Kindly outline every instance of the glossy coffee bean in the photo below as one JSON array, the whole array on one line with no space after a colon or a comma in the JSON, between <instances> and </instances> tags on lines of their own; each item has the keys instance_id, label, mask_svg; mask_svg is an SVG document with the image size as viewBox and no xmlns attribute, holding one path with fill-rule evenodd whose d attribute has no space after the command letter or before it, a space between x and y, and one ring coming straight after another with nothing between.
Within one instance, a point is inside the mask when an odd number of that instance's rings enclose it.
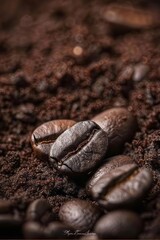
<instances>
[{"instance_id":1,"label":"glossy coffee bean","mask_svg":"<svg viewBox=\"0 0 160 240\"><path fill-rule=\"evenodd\" d=\"M47 200L43 199L38 199L34 201L29 205L26 215L27 213L26 219L29 221L37 221L42 223L46 223L50 221L52 218L52 213L51 208Z\"/></svg>"},{"instance_id":2,"label":"glossy coffee bean","mask_svg":"<svg viewBox=\"0 0 160 240\"><path fill-rule=\"evenodd\" d=\"M38 157L43 160L44 159L48 159L51 146L53 143L57 138L59 136L67 129L74 125L76 121L68 120L63 119L65 120L55 120L47 122L41 125L34 130L31 137L31 144L34 151L37 156Z\"/></svg>"},{"instance_id":3,"label":"glossy coffee bean","mask_svg":"<svg viewBox=\"0 0 160 240\"><path fill-rule=\"evenodd\" d=\"M100 218L96 224L95 229L95 231L100 239L104 238L105 239L116 239L133 238L137 238L142 229L142 222L139 216L135 213L130 211L122 210L117 210L119 211L114 211L107 214Z\"/></svg>"},{"instance_id":4,"label":"glossy coffee bean","mask_svg":"<svg viewBox=\"0 0 160 240\"><path fill-rule=\"evenodd\" d=\"M105 160L105 162L93 175L87 184L86 189L89 194L91 194L91 190L92 188L98 181L102 176L107 174L111 172L112 170L116 168L124 165L133 163L133 161L129 156L125 155L116 155L118 156L111 157Z\"/></svg>"},{"instance_id":5,"label":"glossy coffee bean","mask_svg":"<svg viewBox=\"0 0 160 240\"><path fill-rule=\"evenodd\" d=\"M60 135L54 143L51 148L50 155L50 161L52 166L60 171L60 172L72 175L74 175L91 171L94 167L98 165L104 157L106 153L108 145L108 141L107 134L95 123L91 121L84 121L76 124L66 131Z\"/></svg>"},{"instance_id":6,"label":"glossy coffee bean","mask_svg":"<svg viewBox=\"0 0 160 240\"><path fill-rule=\"evenodd\" d=\"M25 239L44 239L45 237L44 230L43 228L39 223L35 222L28 222L24 224L23 229L23 235Z\"/></svg>"},{"instance_id":7,"label":"glossy coffee bean","mask_svg":"<svg viewBox=\"0 0 160 240\"><path fill-rule=\"evenodd\" d=\"M45 230L45 237L48 239L64 239L70 236L67 236L71 233L68 227L63 224L64 223L58 222L51 222L47 227Z\"/></svg>"},{"instance_id":8,"label":"glossy coffee bean","mask_svg":"<svg viewBox=\"0 0 160 240\"><path fill-rule=\"evenodd\" d=\"M92 228L99 217L101 213L98 207L88 201L77 199L73 200L71 200L67 202L63 205L61 207L59 213L60 220L64 222L66 225L75 230L79 230L83 232L92 229Z\"/></svg>"},{"instance_id":9,"label":"glossy coffee bean","mask_svg":"<svg viewBox=\"0 0 160 240\"><path fill-rule=\"evenodd\" d=\"M12 212L12 205L10 201L6 200L0 200L0 214Z\"/></svg>"},{"instance_id":10,"label":"glossy coffee bean","mask_svg":"<svg viewBox=\"0 0 160 240\"><path fill-rule=\"evenodd\" d=\"M109 145L108 149L112 155L120 152L123 147L124 143L130 141L134 135L137 126L135 117L125 108L114 108L107 110L99 114L91 120L95 122L106 132L109 139Z\"/></svg>"},{"instance_id":11,"label":"glossy coffee bean","mask_svg":"<svg viewBox=\"0 0 160 240\"><path fill-rule=\"evenodd\" d=\"M106 174L101 177L93 186L91 190L91 195L92 193L93 198L97 199L100 205L104 206L106 209L110 210L115 209L121 207L132 207L136 205L139 201L143 199L144 196L147 192L151 186L152 182L152 176L150 171L146 168L138 169L138 167L134 164L129 164L122 166L115 169L109 173Z\"/></svg>"}]
</instances>

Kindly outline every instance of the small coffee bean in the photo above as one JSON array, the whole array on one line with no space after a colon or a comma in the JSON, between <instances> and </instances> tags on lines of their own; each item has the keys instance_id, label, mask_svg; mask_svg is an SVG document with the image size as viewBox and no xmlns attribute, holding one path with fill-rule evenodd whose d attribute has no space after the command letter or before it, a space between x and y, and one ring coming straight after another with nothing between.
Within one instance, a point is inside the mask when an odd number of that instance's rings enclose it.
<instances>
[{"instance_id":1,"label":"small coffee bean","mask_svg":"<svg viewBox=\"0 0 160 240\"><path fill-rule=\"evenodd\" d=\"M12 212L12 205L10 201L4 200L0 200L0 214L2 214Z\"/></svg>"},{"instance_id":2,"label":"small coffee bean","mask_svg":"<svg viewBox=\"0 0 160 240\"><path fill-rule=\"evenodd\" d=\"M67 236L71 233L69 228L62 223L60 222L51 222L47 227L45 230L45 237L48 239L65 239L65 238L70 236Z\"/></svg>"},{"instance_id":3,"label":"small coffee bean","mask_svg":"<svg viewBox=\"0 0 160 240\"><path fill-rule=\"evenodd\" d=\"M110 210L115 209L121 207L132 207L136 205L139 201L143 199L144 196L151 186L152 182L152 176L150 171L146 168L138 169L138 167L134 164L129 164L122 166L112 170L111 172L104 175L94 184L91 190L91 195L92 193L93 198L97 199L100 205L104 206L106 209Z\"/></svg>"},{"instance_id":4,"label":"small coffee bean","mask_svg":"<svg viewBox=\"0 0 160 240\"><path fill-rule=\"evenodd\" d=\"M149 71L149 67L147 65L141 64L137 64L134 68L133 80L136 82L140 82L138 81L144 80L142 79L146 77L146 76Z\"/></svg>"},{"instance_id":5,"label":"small coffee bean","mask_svg":"<svg viewBox=\"0 0 160 240\"><path fill-rule=\"evenodd\" d=\"M130 211L122 210L117 210L119 211L114 211L107 214L100 218L96 224L95 228L95 232L96 232L99 238L110 239L116 239L133 238L137 238L140 233L142 230L142 222L139 216L135 213Z\"/></svg>"},{"instance_id":6,"label":"small coffee bean","mask_svg":"<svg viewBox=\"0 0 160 240\"><path fill-rule=\"evenodd\" d=\"M128 164L133 163L133 161L129 156L125 155L116 155L118 156L111 157L105 160L105 163L96 171L87 184L86 189L89 194L91 193L91 190L92 188L98 181L102 176L107 174L108 173L109 173L114 169L121 166Z\"/></svg>"},{"instance_id":7,"label":"small coffee bean","mask_svg":"<svg viewBox=\"0 0 160 240\"><path fill-rule=\"evenodd\" d=\"M99 114L91 120L95 122L106 132L109 139L109 145L108 149L110 153L110 154L114 154L119 153L122 149L124 145L124 143L131 140L135 132L137 126L135 117L126 109L124 108L114 108L107 110Z\"/></svg>"},{"instance_id":8,"label":"small coffee bean","mask_svg":"<svg viewBox=\"0 0 160 240\"><path fill-rule=\"evenodd\" d=\"M43 227L38 223L36 222L28 222L24 224L23 229L23 234L25 239L43 239L45 238L44 231Z\"/></svg>"},{"instance_id":9,"label":"small coffee bean","mask_svg":"<svg viewBox=\"0 0 160 240\"><path fill-rule=\"evenodd\" d=\"M50 221L52 218L53 217L52 214L51 208L47 200L43 199L38 199L34 201L28 206L26 218L28 221L37 221L42 223L46 223Z\"/></svg>"},{"instance_id":10,"label":"small coffee bean","mask_svg":"<svg viewBox=\"0 0 160 240\"><path fill-rule=\"evenodd\" d=\"M60 135L67 129L74 125L76 122L71 120L67 120L63 119L65 120L55 120L47 122L41 125L34 130L31 136L31 144L36 156L43 160L44 159L48 159L51 146L57 138Z\"/></svg>"},{"instance_id":11,"label":"small coffee bean","mask_svg":"<svg viewBox=\"0 0 160 240\"><path fill-rule=\"evenodd\" d=\"M79 230L83 232L85 232L88 230L92 229L92 228L99 217L101 213L98 207L96 206L91 202L83 200L77 199L73 200L71 200L67 202L63 205L61 207L59 213L60 220L64 222L66 225L75 230Z\"/></svg>"},{"instance_id":12,"label":"small coffee bean","mask_svg":"<svg viewBox=\"0 0 160 240\"><path fill-rule=\"evenodd\" d=\"M125 28L134 29L145 29L153 27L157 27L155 26L159 25L158 18L158 14L154 11L142 10L135 8L121 6L117 6L115 5L107 8L106 12L105 10L104 18L109 22L112 24L117 25L118 27L123 29L125 26Z\"/></svg>"},{"instance_id":13,"label":"small coffee bean","mask_svg":"<svg viewBox=\"0 0 160 240\"><path fill-rule=\"evenodd\" d=\"M90 171L101 162L106 153L108 145L108 141L107 134L95 123L91 121L84 121L76 124L66 131L60 135L54 143L51 148L50 155L50 162L52 166L61 172L72 175L89 172Z\"/></svg>"}]
</instances>

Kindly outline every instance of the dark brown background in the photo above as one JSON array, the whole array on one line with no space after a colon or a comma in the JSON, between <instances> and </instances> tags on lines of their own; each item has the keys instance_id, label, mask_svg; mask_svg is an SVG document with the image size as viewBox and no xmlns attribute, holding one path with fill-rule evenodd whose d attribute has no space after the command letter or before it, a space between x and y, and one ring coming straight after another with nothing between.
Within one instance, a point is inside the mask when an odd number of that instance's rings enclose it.
<instances>
[{"instance_id":1,"label":"dark brown background","mask_svg":"<svg viewBox=\"0 0 160 240\"><path fill-rule=\"evenodd\" d=\"M29 140L30 135L36 126L51 119L70 118L78 121L91 118L97 113L114 106L127 106L137 117L139 128L131 144L126 144L124 152L130 155L140 166L144 165L152 169L154 176L154 187L144 203L140 212L145 221L145 228L141 238L151 238L160 237L160 197L159 193L160 187L160 87L159 83L160 75L160 28L136 31L132 30L117 35L113 34L112 26L104 20L104 9L114 1L96 0L91 1L79 0L73 1L69 0L63 1L42 1L0 0L0 118L0 197L4 199L11 199L24 214L28 202L39 197L47 198L53 207L54 213L58 211L60 205L67 199L74 197L86 198L84 187L72 180L58 174L51 170L46 162L41 162L33 155ZM138 82L133 81L132 72L134 65L140 63L148 65L150 70L146 78ZM120 5L125 4L140 8L146 8L152 10L155 6L150 1L115 1ZM81 56L75 56L73 50L75 46L82 46L83 52Z\"/></svg>"}]
</instances>

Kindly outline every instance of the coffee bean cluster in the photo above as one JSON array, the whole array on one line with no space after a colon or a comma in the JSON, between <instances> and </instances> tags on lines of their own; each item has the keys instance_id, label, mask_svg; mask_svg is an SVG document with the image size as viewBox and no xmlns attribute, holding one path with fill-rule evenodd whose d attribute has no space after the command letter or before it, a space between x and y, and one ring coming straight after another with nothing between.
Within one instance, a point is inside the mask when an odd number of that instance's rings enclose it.
<instances>
[{"instance_id":1,"label":"coffee bean cluster","mask_svg":"<svg viewBox=\"0 0 160 240\"><path fill-rule=\"evenodd\" d=\"M136 209L152 185L152 176L150 171L146 168L139 168L129 156L119 155L123 149L124 144L132 139L135 133L137 126L135 117L125 108L113 108L101 113L90 120L79 122L75 122L71 120L56 120L45 123L33 131L31 138L31 143L36 156L44 160L47 159L51 167L57 170L57 171L70 177L88 176L89 180L86 184L86 191L93 201L88 201L77 199L73 199L62 205L59 211L59 218L61 222L57 223L57 228L62 230L77 231L84 233L88 231L94 232L94 238L136 238L142 230L142 221L136 212ZM55 226L52 222L44 233L52 232L52 238L58 235L54 233ZM25 233L34 226L29 224L25 228ZM42 219L39 215L37 219ZM34 228L38 228L37 224Z\"/></svg>"},{"instance_id":2,"label":"coffee bean cluster","mask_svg":"<svg viewBox=\"0 0 160 240\"><path fill-rule=\"evenodd\" d=\"M143 228L143 224L141 219L137 212L139 206L152 185L152 173L146 168L139 168L129 156L119 154L123 149L124 144L132 139L135 133L137 125L135 117L126 108L114 108L101 113L90 120L75 123L77 122L70 120L54 120L43 124L34 130L31 137L31 143L36 156L42 160L47 161L51 168L55 169L59 172L73 178L76 182L79 177L86 179L86 191L90 200L72 199L64 203L60 208L58 221L46 199L38 199L30 203L23 218L17 214L15 209L13 210L11 204L5 201L0 202L0 229L21 230L20 234L27 239L38 239L42 238L53 239L59 239L81 237L82 239L123 238L137 238Z\"/></svg>"}]
</instances>

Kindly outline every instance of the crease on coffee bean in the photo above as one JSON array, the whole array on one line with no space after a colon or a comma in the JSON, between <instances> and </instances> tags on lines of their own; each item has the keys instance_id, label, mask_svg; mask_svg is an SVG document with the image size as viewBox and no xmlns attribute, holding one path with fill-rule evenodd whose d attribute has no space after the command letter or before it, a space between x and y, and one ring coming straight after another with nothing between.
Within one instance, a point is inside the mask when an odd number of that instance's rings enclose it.
<instances>
[{"instance_id":1,"label":"crease on coffee bean","mask_svg":"<svg viewBox=\"0 0 160 240\"><path fill-rule=\"evenodd\" d=\"M77 171L73 171L71 167L70 167L65 163L64 162L64 161L56 159L58 158L53 157L50 158L56 161L52 162L53 167L58 170L58 166L61 167L62 166L66 166L71 172L76 173L80 173ZM93 153L91 151L88 153ZM96 152L94 153L98 153L100 152ZM57 163L56 165L54 164Z\"/></svg>"},{"instance_id":2,"label":"crease on coffee bean","mask_svg":"<svg viewBox=\"0 0 160 240\"><path fill-rule=\"evenodd\" d=\"M56 137L53 136L55 135L51 135L45 138L53 137L53 138L49 140L48 139L44 140L46 139L42 140L38 141L38 140L34 134L33 133L34 142L37 147L39 144L46 144L51 143L56 140Z\"/></svg>"},{"instance_id":3,"label":"crease on coffee bean","mask_svg":"<svg viewBox=\"0 0 160 240\"><path fill-rule=\"evenodd\" d=\"M118 186L123 182L124 182L125 179L129 179L133 177L137 174L138 170L137 167L136 169L132 169L126 173L122 176L120 176L116 177L113 181L109 183L109 185L104 187L102 191L99 195L99 196L103 198L113 190L115 186L116 187ZM107 188L108 190L106 193ZM118 182L115 181L119 180L118 181Z\"/></svg>"},{"instance_id":4,"label":"crease on coffee bean","mask_svg":"<svg viewBox=\"0 0 160 240\"><path fill-rule=\"evenodd\" d=\"M76 154L82 149L83 149L84 146L92 139L96 132L100 131L100 129L94 128L91 133L89 137L89 138L86 139L76 147L76 149L66 154L61 161L62 161L63 165L64 163L64 162L74 154Z\"/></svg>"},{"instance_id":5,"label":"crease on coffee bean","mask_svg":"<svg viewBox=\"0 0 160 240\"><path fill-rule=\"evenodd\" d=\"M106 194L102 197L103 198L99 200L99 203L103 205L107 205L106 204L108 201L108 199L106 198L109 193L113 191L112 190L114 191L114 189L109 189L111 190L108 190ZM133 179L135 176L136 175L137 175L141 172L139 171L144 169L143 168L141 169L135 169L131 175L129 176L127 180ZM128 189L122 188L122 197L124 193L130 194L131 197L131 195L135 196L135 192L132 193L129 191L126 190ZM150 183L146 189L143 189L143 192L141 192L141 196L143 194L145 194L146 190L150 188L151 184ZM124 179L118 183L117 186L118 187L122 184ZM140 185L141 183L141 178L139 178L140 180ZM134 181L136 182L139 180ZM143 179L142 180L143 182Z\"/></svg>"},{"instance_id":6,"label":"crease on coffee bean","mask_svg":"<svg viewBox=\"0 0 160 240\"><path fill-rule=\"evenodd\" d=\"M65 166L74 173L77 173L73 171L68 165L64 163L60 160L58 160L58 159L54 157L49 157L54 160L56 160L52 162L53 167L58 170L58 165L62 166L63 164ZM55 164L56 162L56 166Z\"/></svg>"},{"instance_id":7,"label":"crease on coffee bean","mask_svg":"<svg viewBox=\"0 0 160 240\"><path fill-rule=\"evenodd\" d=\"M137 170L139 169L135 169L135 171L134 169L132 173L132 171L124 176L124 177L121 178L120 181L119 180L116 186L115 185L111 188L109 188L106 194L110 193L113 189L113 188L118 186L122 184L126 179L129 180L132 178L134 178L135 174L136 176L139 171Z\"/></svg>"},{"instance_id":8,"label":"crease on coffee bean","mask_svg":"<svg viewBox=\"0 0 160 240\"><path fill-rule=\"evenodd\" d=\"M63 163L63 165L67 167L70 171L74 173L79 173L77 172L72 170L72 168L70 168L67 164Z\"/></svg>"}]
</instances>

